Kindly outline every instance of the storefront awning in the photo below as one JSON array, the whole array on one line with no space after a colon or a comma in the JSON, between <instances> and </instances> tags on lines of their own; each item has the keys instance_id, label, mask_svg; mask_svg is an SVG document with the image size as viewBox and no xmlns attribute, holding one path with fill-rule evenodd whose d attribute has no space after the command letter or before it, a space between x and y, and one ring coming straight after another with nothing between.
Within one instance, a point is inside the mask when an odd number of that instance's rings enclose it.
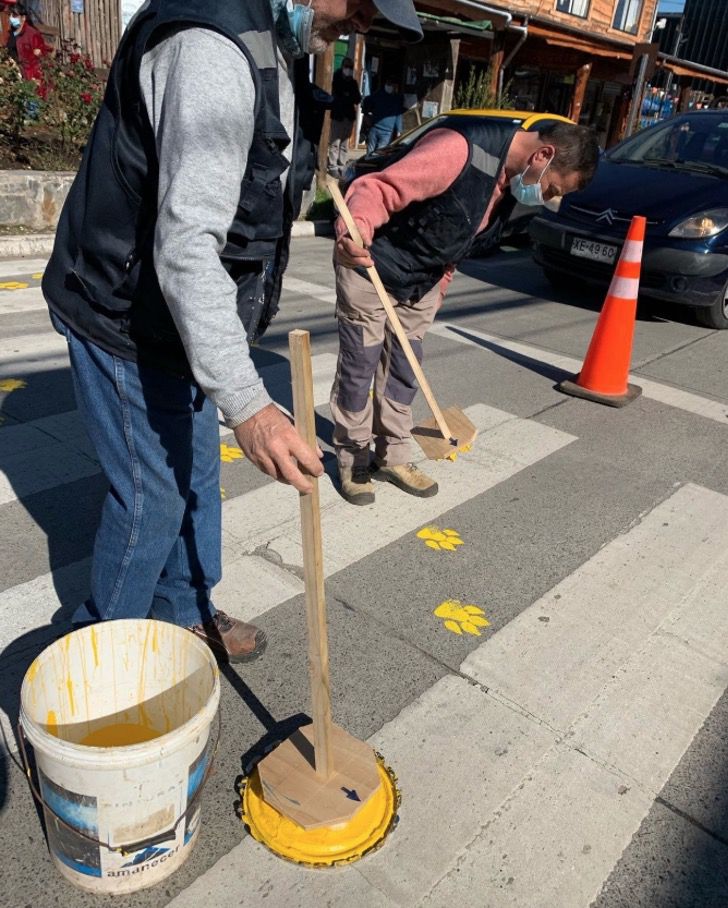
<instances>
[{"instance_id":1,"label":"storefront awning","mask_svg":"<svg viewBox=\"0 0 728 908\"><path fill-rule=\"evenodd\" d=\"M710 81L720 84L728 84L728 72L701 65L694 62L673 57L663 54L659 54L658 59L658 65L673 72L674 75Z\"/></svg>"},{"instance_id":2,"label":"storefront awning","mask_svg":"<svg viewBox=\"0 0 728 908\"><path fill-rule=\"evenodd\" d=\"M632 50L624 45L615 43L611 45L603 44L587 39L556 32L552 29L547 28L534 24L528 24L528 31L530 36L542 38L551 46L568 48L594 56L609 57L613 59L632 59Z\"/></svg>"},{"instance_id":3,"label":"storefront awning","mask_svg":"<svg viewBox=\"0 0 728 908\"><path fill-rule=\"evenodd\" d=\"M487 21L493 30L504 30L512 20L512 15L506 10L501 10L475 0L415 0L415 7L418 14L433 15L437 18L446 18L453 17L464 26L472 22L478 23Z\"/></svg>"},{"instance_id":4,"label":"storefront awning","mask_svg":"<svg viewBox=\"0 0 728 908\"><path fill-rule=\"evenodd\" d=\"M475 35L487 39L492 39L493 33L493 28L490 20L472 21L464 21L455 17L441 16L418 11L418 16L425 31L442 31L453 34Z\"/></svg>"}]
</instances>

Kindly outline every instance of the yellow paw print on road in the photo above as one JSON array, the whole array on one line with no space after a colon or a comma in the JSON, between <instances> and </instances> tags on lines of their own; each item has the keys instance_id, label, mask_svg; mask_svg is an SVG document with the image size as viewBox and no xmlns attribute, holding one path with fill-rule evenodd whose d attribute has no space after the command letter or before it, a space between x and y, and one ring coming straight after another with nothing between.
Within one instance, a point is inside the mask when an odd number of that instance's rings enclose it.
<instances>
[{"instance_id":1,"label":"yellow paw print on road","mask_svg":"<svg viewBox=\"0 0 728 908\"><path fill-rule=\"evenodd\" d=\"M221 500L226 500L226 492L224 488L220 486L220 490Z\"/></svg>"},{"instance_id":2,"label":"yellow paw print on road","mask_svg":"<svg viewBox=\"0 0 728 908\"><path fill-rule=\"evenodd\" d=\"M228 463L244 458L244 454L240 448L236 446L231 446L221 442L220 447L220 458L222 462Z\"/></svg>"},{"instance_id":3,"label":"yellow paw print on road","mask_svg":"<svg viewBox=\"0 0 728 908\"><path fill-rule=\"evenodd\" d=\"M2 379L0 382L0 392L10 392L27 387L27 383L23 380L17 379Z\"/></svg>"},{"instance_id":4,"label":"yellow paw print on road","mask_svg":"<svg viewBox=\"0 0 728 908\"><path fill-rule=\"evenodd\" d=\"M29 284L25 282L11 281L4 282L0 282L0 289L8 290L12 290L25 289L29 287Z\"/></svg>"},{"instance_id":5,"label":"yellow paw print on road","mask_svg":"<svg viewBox=\"0 0 728 908\"><path fill-rule=\"evenodd\" d=\"M472 449L472 444L467 444L458 448L458 450L450 453L443 458L438 459L446 459L454 463L457 460L458 454L464 454L468 452Z\"/></svg>"},{"instance_id":6,"label":"yellow paw print on road","mask_svg":"<svg viewBox=\"0 0 728 908\"><path fill-rule=\"evenodd\" d=\"M437 550L455 551L457 547L464 544L458 532L453 529L441 529L431 525L424 528L417 533L417 537L423 540L428 547Z\"/></svg>"},{"instance_id":7,"label":"yellow paw print on road","mask_svg":"<svg viewBox=\"0 0 728 908\"><path fill-rule=\"evenodd\" d=\"M444 627L455 634L462 635L463 632L477 636L481 635L479 628L489 627L490 623L484 616L483 610L474 605L462 603L458 600L446 600L434 610L434 616L443 619Z\"/></svg>"}]
</instances>

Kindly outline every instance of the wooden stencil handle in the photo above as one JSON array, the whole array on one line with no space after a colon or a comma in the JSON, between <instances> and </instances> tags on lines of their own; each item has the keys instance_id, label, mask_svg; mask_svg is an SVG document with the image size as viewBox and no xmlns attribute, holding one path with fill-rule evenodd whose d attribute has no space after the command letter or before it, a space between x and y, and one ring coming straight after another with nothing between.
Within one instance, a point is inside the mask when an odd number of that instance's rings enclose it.
<instances>
[{"instance_id":1,"label":"wooden stencil handle","mask_svg":"<svg viewBox=\"0 0 728 908\"><path fill-rule=\"evenodd\" d=\"M410 365L443 437L456 446L457 440L453 438L442 413L406 334L374 265L365 268L384 308L390 323ZM328 186L336 206L353 241L364 248L363 239L337 184L333 179L328 179Z\"/></svg>"},{"instance_id":2,"label":"wooden stencil handle","mask_svg":"<svg viewBox=\"0 0 728 908\"><path fill-rule=\"evenodd\" d=\"M301 517L305 591L308 637L308 658L312 705L315 768L316 774L326 781L333 772L330 686L320 507L318 479L312 476L313 492L299 495ZM309 331L294 330L289 333L289 345L291 365L295 426L300 435L311 447L316 448L316 436L310 339Z\"/></svg>"}]
</instances>

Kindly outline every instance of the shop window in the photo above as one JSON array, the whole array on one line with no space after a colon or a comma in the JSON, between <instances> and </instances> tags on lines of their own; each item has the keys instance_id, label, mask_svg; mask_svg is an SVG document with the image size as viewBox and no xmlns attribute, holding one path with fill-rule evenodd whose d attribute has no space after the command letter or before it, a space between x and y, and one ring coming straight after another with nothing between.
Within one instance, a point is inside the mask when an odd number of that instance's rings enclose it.
<instances>
[{"instance_id":1,"label":"shop window","mask_svg":"<svg viewBox=\"0 0 728 908\"><path fill-rule=\"evenodd\" d=\"M556 7L557 11L584 18L588 16L590 0L556 0Z\"/></svg>"},{"instance_id":2,"label":"shop window","mask_svg":"<svg viewBox=\"0 0 728 908\"><path fill-rule=\"evenodd\" d=\"M613 24L613 28L632 34L637 34L642 8L642 0L618 0L616 6Z\"/></svg>"}]
</instances>

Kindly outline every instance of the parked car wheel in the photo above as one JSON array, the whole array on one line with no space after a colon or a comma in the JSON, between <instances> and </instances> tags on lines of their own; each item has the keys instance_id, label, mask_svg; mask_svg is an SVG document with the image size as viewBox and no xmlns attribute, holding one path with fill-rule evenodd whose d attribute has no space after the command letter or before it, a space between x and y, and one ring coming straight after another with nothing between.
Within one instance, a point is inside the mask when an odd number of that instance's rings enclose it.
<instances>
[{"instance_id":1,"label":"parked car wheel","mask_svg":"<svg viewBox=\"0 0 728 908\"><path fill-rule=\"evenodd\" d=\"M727 282L722 291L716 297L715 301L711 306L695 308L696 320L702 325L709 328L724 330L728 329L728 284Z\"/></svg>"}]
</instances>

